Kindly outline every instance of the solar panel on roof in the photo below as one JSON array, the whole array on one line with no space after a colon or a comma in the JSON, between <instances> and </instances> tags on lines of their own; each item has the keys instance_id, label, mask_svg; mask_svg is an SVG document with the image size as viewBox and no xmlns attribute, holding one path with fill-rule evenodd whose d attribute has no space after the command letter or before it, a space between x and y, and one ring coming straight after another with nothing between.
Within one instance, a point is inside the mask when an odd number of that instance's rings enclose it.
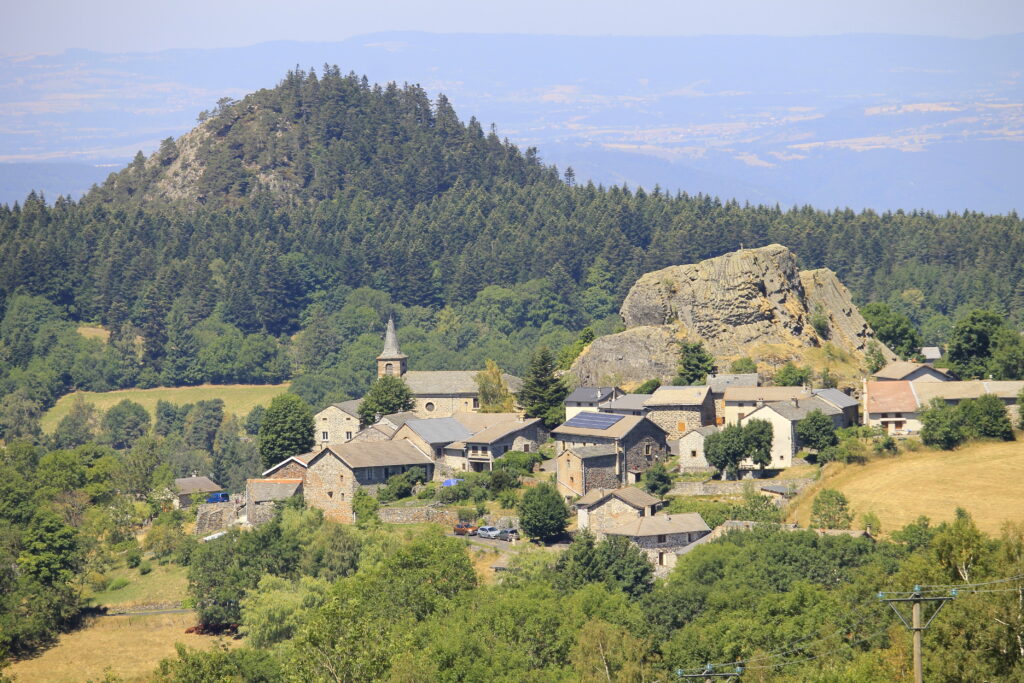
<instances>
[{"instance_id":1,"label":"solar panel on roof","mask_svg":"<svg viewBox=\"0 0 1024 683\"><path fill-rule=\"evenodd\" d=\"M603 430L611 427L624 417L623 415L607 413L581 412L566 422L565 426L569 427Z\"/></svg>"}]
</instances>

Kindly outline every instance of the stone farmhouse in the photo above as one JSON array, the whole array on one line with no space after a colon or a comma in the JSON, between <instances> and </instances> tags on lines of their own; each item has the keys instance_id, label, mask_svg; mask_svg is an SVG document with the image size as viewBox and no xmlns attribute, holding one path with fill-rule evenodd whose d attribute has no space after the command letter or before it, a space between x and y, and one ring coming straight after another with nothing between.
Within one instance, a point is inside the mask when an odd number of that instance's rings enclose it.
<instances>
[{"instance_id":1,"label":"stone farmhouse","mask_svg":"<svg viewBox=\"0 0 1024 683\"><path fill-rule=\"evenodd\" d=\"M252 479L247 482L247 501L250 496L257 497L257 491L266 486L268 480L300 480L302 494L307 505L321 509L327 518L344 523L354 523L352 504L357 489L364 488L374 491L390 477L417 467L422 468L428 480L434 475L434 460L407 439L390 441L337 444L285 460L264 472L262 479Z\"/></svg>"},{"instance_id":2,"label":"stone farmhouse","mask_svg":"<svg viewBox=\"0 0 1024 683\"><path fill-rule=\"evenodd\" d=\"M881 428L891 435L917 434L922 426L919 414L930 405L932 400L938 398L950 405L958 405L962 400L978 398L986 394L996 395L1005 406L1011 421L1017 417L1016 397L1024 387L1024 381L987 381L981 380L959 381L917 380L865 381L863 390L864 411L864 424Z\"/></svg>"},{"instance_id":3,"label":"stone farmhouse","mask_svg":"<svg viewBox=\"0 0 1024 683\"><path fill-rule=\"evenodd\" d=\"M475 380L478 371L412 371L407 369L408 357L400 350L393 319L389 319L386 329L383 352L377 357L377 377L388 375L402 378L409 387L415 399L414 412L420 417L445 417L464 412L476 412L479 408L479 390ZM516 392L522 387L522 380L504 373L503 377L510 391Z\"/></svg>"},{"instance_id":4,"label":"stone farmhouse","mask_svg":"<svg viewBox=\"0 0 1024 683\"><path fill-rule=\"evenodd\" d=\"M771 386L762 387L730 387L725 389L723 397L724 411L724 424L738 424L740 420L755 409L764 404L791 400L808 394L808 389L803 387Z\"/></svg>"},{"instance_id":5,"label":"stone farmhouse","mask_svg":"<svg viewBox=\"0 0 1024 683\"><path fill-rule=\"evenodd\" d=\"M831 418L836 428L844 427L845 417L841 410L817 396L810 396L766 404L755 409L739 421L742 426L755 419L765 420L772 424L773 432L773 440L771 452L771 464L764 469L782 469L792 466L794 456L801 446L796 430L797 424L808 416L813 411L817 410ZM761 469L748 459L739 463L741 469Z\"/></svg>"},{"instance_id":6,"label":"stone farmhouse","mask_svg":"<svg viewBox=\"0 0 1024 683\"><path fill-rule=\"evenodd\" d=\"M954 379L947 370L936 368L928 363L918 363L910 361L895 361L888 364L872 376L874 381L898 381L947 382Z\"/></svg>"},{"instance_id":7,"label":"stone farmhouse","mask_svg":"<svg viewBox=\"0 0 1024 683\"><path fill-rule=\"evenodd\" d=\"M598 412L610 402L626 394L623 390L617 387L579 387L570 393L564 400L567 421L581 412Z\"/></svg>"},{"instance_id":8,"label":"stone farmhouse","mask_svg":"<svg viewBox=\"0 0 1024 683\"><path fill-rule=\"evenodd\" d=\"M713 425L688 430L680 439L678 443L679 467L680 471L704 469L710 467L705 456L704 444L707 437L720 431L720 427Z\"/></svg>"},{"instance_id":9,"label":"stone farmhouse","mask_svg":"<svg viewBox=\"0 0 1024 683\"><path fill-rule=\"evenodd\" d=\"M683 513L670 515L658 515L651 517L642 517L605 530L602 534L624 536L640 548L654 565L656 573L665 573L675 566L679 553L692 543L711 533L711 529L698 513Z\"/></svg>"},{"instance_id":10,"label":"stone farmhouse","mask_svg":"<svg viewBox=\"0 0 1024 683\"><path fill-rule=\"evenodd\" d=\"M551 431L556 443L557 488L568 499L588 493L590 488L615 488L638 481L641 474L656 462L666 459L669 454L665 430L646 418L639 416L627 416L604 413L582 413Z\"/></svg>"},{"instance_id":11,"label":"stone farmhouse","mask_svg":"<svg viewBox=\"0 0 1024 683\"><path fill-rule=\"evenodd\" d=\"M255 526L271 520L277 503L302 492L303 478L266 478L264 479L251 479L247 480L245 507L247 521L249 525Z\"/></svg>"},{"instance_id":12,"label":"stone farmhouse","mask_svg":"<svg viewBox=\"0 0 1024 683\"><path fill-rule=\"evenodd\" d=\"M714 401L709 386L664 386L658 388L644 403L647 418L662 428L668 435L670 443L677 442L680 437L690 429L712 424L716 421Z\"/></svg>"},{"instance_id":13,"label":"stone farmhouse","mask_svg":"<svg viewBox=\"0 0 1024 683\"><path fill-rule=\"evenodd\" d=\"M202 503L210 493L217 493L223 491L223 487L204 476L191 476L193 477L179 478L175 479L173 485L174 498L173 503L174 508L188 508L194 503Z\"/></svg>"},{"instance_id":14,"label":"stone farmhouse","mask_svg":"<svg viewBox=\"0 0 1024 683\"><path fill-rule=\"evenodd\" d=\"M352 440L355 435L360 431L360 422L357 410L361 400L356 399L329 405L314 416L316 443L323 445L334 443L344 443Z\"/></svg>"},{"instance_id":15,"label":"stone farmhouse","mask_svg":"<svg viewBox=\"0 0 1024 683\"><path fill-rule=\"evenodd\" d=\"M588 529L598 534L609 528L615 527L640 518L654 516L664 502L639 488L630 486L617 489L593 489L574 502L573 506L577 514L577 528Z\"/></svg>"},{"instance_id":16,"label":"stone farmhouse","mask_svg":"<svg viewBox=\"0 0 1024 683\"><path fill-rule=\"evenodd\" d=\"M461 441L451 443L445 449L445 465L454 472L465 471L474 471L479 472L492 470L495 460L510 451L534 452L547 436L540 418L522 418L517 415L511 415L508 419L497 421Z\"/></svg>"},{"instance_id":17,"label":"stone farmhouse","mask_svg":"<svg viewBox=\"0 0 1024 683\"><path fill-rule=\"evenodd\" d=\"M725 403L724 398L726 389L733 387L759 387L760 379L758 373L728 374L708 374L705 384L709 387L714 402L715 424L720 426L725 424Z\"/></svg>"}]
</instances>

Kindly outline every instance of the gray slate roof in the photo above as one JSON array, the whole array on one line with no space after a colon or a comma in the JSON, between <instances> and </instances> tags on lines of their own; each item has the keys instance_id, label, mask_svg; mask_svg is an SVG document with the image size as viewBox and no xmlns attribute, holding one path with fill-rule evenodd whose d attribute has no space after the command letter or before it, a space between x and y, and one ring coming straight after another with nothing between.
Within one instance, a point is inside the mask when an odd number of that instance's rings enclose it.
<instances>
[{"instance_id":1,"label":"gray slate roof","mask_svg":"<svg viewBox=\"0 0 1024 683\"><path fill-rule=\"evenodd\" d=\"M695 432L705 437L718 432L721 429L715 425L708 425L689 430L683 434L684 437L688 434Z\"/></svg>"},{"instance_id":2,"label":"gray slate roof","mask_svg":"<svg viewBox=\"0 0 1024 683\"><path fill-rule=\"evenodd\" d=\"M619 526L607 530L603 533L611 535L622 535L634 537L639 537L704 531L710 533L710 528L698 513L681 513L669 515L658 515L651 517L642 517Z\"/></svg>"},{"instance_id":3,"label":"gray slate roof","mask_svg":"<svg viewBox=\"0 0 1024 683\"><path fill-rule=\"evenodd\" d=\"M352 442L335 445L325 448L314 458L310 462L310 467L316 466L314 462L325 453L332 453L352 469L368 467L407 465L432 465L434 461L407 440L397 441L363 442Z\"/></svg>"},{"instance_id":4,"label":"gray slate roof","mask_svg":"<svg viewBox=\"0 0 1024 683\"><path fill-rule=\"evenodd\" d=\"M413 419L406 421L405 425L411 429L425 441L431 444L447 444L458 441L466 441L473 433L453 417L439 418Z\"/></svg>"},{"instance_id":5,"label":"gray slate roof","mask_svg":"<svg viewBox=\"0 0 1024 683\"><path fill-rule=\"evenodd\" d=\"M644 403L653 395L649 394L627 394L613 400L600 409L604 412L613 412L621 410L640 411L645 409Z\"/></svg>"},{"instance_id":6,"label":"gray slate roof","mask_svg":"<svg viewBox=\"0 0 1024 683\"><path fill-rule=\"evenodd\" d=\"M811 392L813 395L821 398L841 409L846 408L859 406L859 401L839 390L834 388L826 388L824 389L815 389Z\"/></svg>"},{"instance_id":7,"label":"gray slate roof","mask_svg":"<svg viewBox=\"0 0 1024 683\"><path fill-rule=\"evenodd\" d=\"M363 399L351 399L343 402L332 404L333 406L354 417L358 418L358 408Z\"/></svg>"},{"instance_id":8,"label":"gray slate roof","mask_svg":"<svg viewBox=\"0 0 1024 683\"><path fill-rule=\"evenodd\" d=\"M606 401L615 391L617 387L579 387L569 394L565 399L565 404L574 403L596 403Z\"/></svg>"},{"instance_id":9,"label":"gray slate roof","mask_svg":"<svg viewBox=\"0 0 1024 683\"><path fill-rule=\"evenodd\" d=\"M386 329L384 347L382 353L377 358L383 360L408 358L400 350L397 338L393 317L389 317Z\"/></svg>"},{"instance_id":10,"label":"gray slate roof","mask_svg":"<svg viewBox=\"0 0 1024 683\"><path fill-rule=\"evenodd\" d=\"M222 491L224 489L204 475L196 477L178 478L174 480L174 484L175 488L179 494L209 493Z\"/></svg>"},{"instance_id":11,"label":"gray slate roof","mask_svg":"<svg viewBox=\"0 0 1024 683\"><path fill-rule=\"evenodd\" d=\"M826 415L839 415L842 411L821 399L813 397L798 399L797 405L793 405L793 401L782 401L766 404L765 407L773 409L779 414L791 421L796 421L803 420L807 415L815 410L819 410Z\"/></svg>"},{"instance_id":12,"label":"gray slate roof","mask_svg":"<svg viewBox=\"0 0 1024 683\"><path fill-rule=\"evenodd\" d=\"M724 393L725 389L729 387L756 387L759 383L759 375L756 373L745 373L741 374L711 374L707 376L706 383L713 393Z\"/></svg>"},{"instance_id":13,"label":"gray slate roof","mask_svg":"<svg viewBox=\"0 0 1024 683\"><path fill-rule=\"evenodd\" d=\"M613 496L636 508L643 508L660 503L660 499L655 497L639 488L630 486L617 489L607 489L601 488L593 489L577 500L574 505L578 507L589 507L597 504Z\"/></svg>"},{"instance_id":14,"label":"gray slate roof","mask_svg":"<svg viewBox=\"0 0 1024 683\"><path fill-rule=\"evenodd\" d=\"M572 453L582 459L602 457L616 454L616 449L614 445L594 445L596 446L574 447L569 449Z\"/></svg>"},{"instance_id":15,"label":"gray slate roof","mask_svg":"<svg viewBox=\"0 0 1024 683\"><path fill-rule=\"evenodd\" d=\"M302 483L302 479L249 479L247 489L247 494L252 502L256 503L268 501L284 500L294 495Z\"/></svg>"},{"instance_id":16,"label":"gray slate roof","mask_svg":"<svg viewBox=\"0 0 1024 683\"><path fill-rule=\"evenodd\" d=\"M445 395L475 395L480 392L475 378L479 371L469 370L454 370L452 371L408 371L402 378L415 396ZM520 378L503 373L503 377L511 391L516 392L521 388L523 382Z\"/></svg>"}]
</instances>

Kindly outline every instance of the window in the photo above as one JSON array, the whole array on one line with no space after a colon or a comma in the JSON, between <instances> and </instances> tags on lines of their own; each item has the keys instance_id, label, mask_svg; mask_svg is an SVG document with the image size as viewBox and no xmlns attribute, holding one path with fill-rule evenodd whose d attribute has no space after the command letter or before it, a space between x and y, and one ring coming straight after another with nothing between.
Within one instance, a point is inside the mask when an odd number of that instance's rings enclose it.
<instances>
[{"instance_id":1,"label":"window","mask_svg":"<svg viewBox=\"0 0 1024 683\"><path fill-rule=\"evenodd\" d=\"M893 414L893 417L897 418L901 418L903 414L898 412Z\"/></svg>"},{"instance_id":2,"label":"window","mask_svg":"<svg viewBox=\"0 0 1024 683\"><path fill-rule=\"evenodd\" d=\"M645 517L645 509L640 509L639 513L639 517Z\"/></svg>"},{"instance_id":3,"label":"window","mask_svg":"<svg viewBox=\"0 0 1024 683\"><path fill-rule=\"evenodd\" d=\"M658 565L660 566L664 566L665 564L665 555L663 552L659 552L658 555Z\"/></svg>"},{"instance_id":4,"label":"window","mask_svg":"<svg viewBox=\"0 0 1024 683\"><path fill-rule=\"evenodd\" d=\"M692 458L696 458L697 456L697 451L695 450L691 450L691 456Z\"/></svg>"},{"instance_id":5,"label":"window","mask_svg":"<svg viewBox=\"0 0 1024 683\"><path fill-rule=\"evenodd\" d=\"M666 541L666 535L658 535L657 538L657 543L665 543Z\"/></svg>"},{"instance_id":6,"label":"window","mask_svg":"<svg viewBox=\"0 0 1024 683\"><path fill-rule=\"evenodd\" d=\"M686 422L678 422L677 427L679 432L685 432L686 430Z\"/></svg>"},{"instance_id":7,"label":"window","mask_svg":"<svg viewBox=\"0 0 1024 683\"><path fill-rule=\"evenodd\" d=\"M393 375L394 373L394 367L392 363L389 363L385 364L385 374L388 375Z\"/></svg>"},{"instance_id":8,"label":"window","mask_svg":"<svg viewBox=\"0 0 1024 683\"><path fill-rule=\"evenodd\" d=\"M431 402L427 402L424 407L426 411L431 412L435 411L435 404Z\"/></svg>"},{"instance_id":9,"label":"window","mask_svg":"<svg viewBox=\"0 0 1024 683\"><path fill-rule=\"evenodd\" d=\"M902 430L904 427L904 422L902 421L898 421L893 423L893 426L895 430Z\"/></svg>"},{"instance_id":10,"label":"window","mask_svg":"<svg viewBox=\"0 0 1024 683\"><path fill-rule=\"evenodd\" d=\"M327 417L323 417L322 420L323 421L327 421L328 419Z\"/></svg>"},{"instance_id":11,"label":"window","mask_svg":"<svg viewBox=\"0 0 1024 683\"><path fill-rule=\"evenodd\" d=\"M329 498L333 498L333 491L328 491L327 494Z\"/></svg>"},{"instance_id":12,"label":"window","mask_svg":"<svg viewBox=\"0 0 1024 683\"><path fill-rule=\"evenodd\" d=\"M651 455L652 451L652 446L650 443L646 443L644 447L644 451L645 455Z\"/></svg>"},{"instance_id":13,"label":"window","mask_svg":"<svg viewBox=\"0 0 1024 683\"><path fill-rule=\"evenodd\" d=\"M327 431L323 431L322 434L322 440L324 441L328 441L329 437L329 433Z\"/></svg>"},{"instance_id":14,"label":"window","mask_svg":"<svg viewBox=\"0 0 1024 683\"><path fill-rule=\"evenodd\" d=\"M346 440L351 440L352 438L352 433L351 431L347 431L346 434Z\"/></svg>"},{"instance_id":15,"label":"window","mask_svg":"<svg viewBox=\"0 0 1024 683\"><path fill-rule=\"evenodd\" d=\"M480 404L479 403L479 399L477 398L473 398L472 405L474 409L478 409Z\"/></svg>"},{"instance_id":16,"label":"window","mask_svg":"<svg viewBox=\"0 0 1024 683\"><path fill-rule=\"evenodd\" d=\"M523 448L523 452L529 453L530 451L530 444L524 444Z\"/></svg>"}]
</instances>

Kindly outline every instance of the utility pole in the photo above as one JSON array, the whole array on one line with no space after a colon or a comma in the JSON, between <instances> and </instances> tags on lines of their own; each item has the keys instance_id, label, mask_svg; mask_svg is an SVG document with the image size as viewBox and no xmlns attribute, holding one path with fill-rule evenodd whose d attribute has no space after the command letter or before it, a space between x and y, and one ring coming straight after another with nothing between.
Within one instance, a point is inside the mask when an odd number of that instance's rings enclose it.
<instances>
[{"instance_id":1,"label":"utility pole","mask_svg":"<svg viewBox=\"0 0 1024 683\"><path fill-rule=\"evenodd\" d=\"M946 602L956 598L956 590L950 591L950 595L944 596L923 597L920 585L915 587L909 597L886 597L887 593L881 592L877 595L879 599L889 604L904 625L913 632L913 667L915 683L923 683L923 632L927 629ZM926 622L922 625L922 605L926 602L933 602L938 604ZM911 602L911 622L908 624L903 614L899 610L896 603ZM901 594L889 593L888 595L905 595Z\"/></svg>"}]
</instances>

